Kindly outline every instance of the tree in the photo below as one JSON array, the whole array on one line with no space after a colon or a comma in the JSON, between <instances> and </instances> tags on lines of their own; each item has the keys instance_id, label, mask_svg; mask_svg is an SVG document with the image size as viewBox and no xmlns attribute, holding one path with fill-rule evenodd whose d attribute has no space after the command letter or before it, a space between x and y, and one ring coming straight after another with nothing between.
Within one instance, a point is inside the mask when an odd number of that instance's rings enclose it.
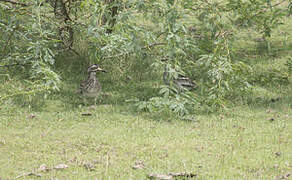
<instances>
[{"instance_id":1,"label":"tree","mask_svg":"<svg viewBox=\"0 0 292 180\"><path fill-rule=\"evenodd\" d=\"M186 99L182 98L184 102L190 102L192 110L193 102L206 104L212 107L222 107L226 98L231 95L247 93L250 86L246 73L249 69L248 65L232 58L232 50L233 40L237 35L232 29L237 28L253 28L259 31L267 42L273 30L281 23L283 18L290 15L292 11L292 1L285 0L278 2L270 0L227 0L223 3L204 0L195 1L191 0L180 1L176 0L125 1L105 0L101 1L91 0L33 0L29 1L13 0L0 0L0 9L1 19L0 23L1 39L0 43L2 52L0 56L2 68L9 66L25 66L25 71L31 78L27 79L32 85L28 85L27 91L12 93L8 97L21 93L32 93L42 91L58 90L60 80L59 76L54 70L55 58L57 54L67 51L79 56L78 43L75 39L79 36L86 37L84 41L88 43L88 56L92 59L96 58L100 61L112 60L108 63L115 64L115 68L120 69L126 64L147 67L143 69L171 64L174 70L173 77L179 72L197 79L200 90L198 96L203 98L198 98L191 95ZM178 94L171 94L172 90L166 91L162 86L162 93L167 100L172 98L179 99Z\"/></svg>"}]
</instances>

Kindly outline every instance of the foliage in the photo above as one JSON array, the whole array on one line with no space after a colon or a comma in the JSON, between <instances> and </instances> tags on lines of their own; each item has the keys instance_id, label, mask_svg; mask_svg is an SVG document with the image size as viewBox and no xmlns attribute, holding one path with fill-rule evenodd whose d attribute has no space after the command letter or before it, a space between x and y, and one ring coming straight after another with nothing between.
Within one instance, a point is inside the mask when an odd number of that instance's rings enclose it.
<instances>
[{"instance_id":1,"label":"foliage","mask_svg":"<svg viewBox=\"0 0 292 180\"><path fill-rule=\"evenodd\" d=\"M1 6L0 11L1 16L0 33L1 39L0 43L2 48L1 59L2 68L8 68L13 71L14 74L21 74L28 86L20 91L17 90L10 92L5 96L0 98L1 100L18 95L31 95L37 93L44 92L46 93L52 90L58 90L60 82L60 76L50 67L54 64L56 52L53 50L57 40L52 38L56 35L52 29L54 24L43 17L44 13L44 9L36 5L32 5L29 9L23 8L12 8L8 6Z\"/></svg>"},{"instance_id":2,"label":"foliage","mask_svg":"<svg viewBox=\"0 0 292 180\"><path fill-rule=\"evenodd\" d=\"M162 86L160 91L159 92L160 96L151 98L147 101L138 101L136 105L139 111L140 110L147 111L151 113L160 113L165 112L169 114L173 113L179 116L182 116L190 114L193 110L195 106L195 104L194 100L191 95L191 94L186 92L182 94L178 94L178 90L173 87L166 86Z\"/></svg>"},{"instance_id":3,"label":"foliage","mask_svg":"<svg viewBox=\"0 0 292 180\"><path fill-rule=\"evenodd\" d=\"M275 0L275 4L272 0L256 0L252 1L234 0L229 0L227 5L226 8L232 12L234 16L233 15L232 21L234 21L236 25L240 26L244 26L253 27L258 31L261 33L264 38L272 36L271 35L272 30L279 26L282 22L283 17L287 15L288 11L281 6L280 5L286 1L277 2Z\"/></svg>"},{"instance_id":4,"label":"foliage","mask_svg":"<svg viewBox=\"0 0 292 180\"><path fill-rule=\"evenodd\" d=\"M240 35L235 29L251 28L259 32L270 49L269 39L274 29L283 23L284 17L291 14L291 1L252 0L248 1L238 0L227 0L223 2L198 0L171 1L118 1L114 0L92 1L81 0L77 1L42 1L32 0L30 1L16 1L12 3L0 1L1 19L0 23L1 39L0 43L2 48L1 65L8 66L14 64L24 66L25 78L32 83L23 93L29 92L33 93L36 89L51 90L57 90L60 85L60 78L55 66L56 56L64 51L68 51L79 57L85 57L87 63L99 63L106 67L111 72L111 80L118 84L131 73L135 80L143 81L143 76L154 78L161 77L161 69L166 65L174 67L174 78L178 73L186 75L196 80L198 87L194 92L188 92L174 93L170 87L161 86L160 94L155 95L147 101L141 101L139 107L152 112L158 112L165 109L181 115L194 112L194 105L208 105L212 111L225 106L227 100L237 96L244 96L249 93L253 83L263 82L263 78L256 79L257 75L250 77L252 67L235 56L233 48L235 39ZM265 80L264 84L282 77L281 72L272 72ZM68 61L64 61L64 70L67 66ZM16 72L22 68L14 68ZM10 97L18 93L11 93ZM168 97L164 94L169 91ZM264 73L261 77L265 77Z\"/></svg>"}]
</instances>

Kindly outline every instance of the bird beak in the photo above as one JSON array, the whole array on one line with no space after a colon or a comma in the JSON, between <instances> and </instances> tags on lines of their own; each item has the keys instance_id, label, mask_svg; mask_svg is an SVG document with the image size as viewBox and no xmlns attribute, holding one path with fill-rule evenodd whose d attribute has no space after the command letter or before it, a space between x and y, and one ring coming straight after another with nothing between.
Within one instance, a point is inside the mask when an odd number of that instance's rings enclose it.
<instances>
[{"instance_id":1,"label":"bird beak","mask_svg":"<svg viewBox=\"0 0 292 180\"><path fill-rule=\"evenodd\" d=\"M95 70L98 71L99 71L107 73L107 71L99 67Z\"/></svg>"}]
</instances>

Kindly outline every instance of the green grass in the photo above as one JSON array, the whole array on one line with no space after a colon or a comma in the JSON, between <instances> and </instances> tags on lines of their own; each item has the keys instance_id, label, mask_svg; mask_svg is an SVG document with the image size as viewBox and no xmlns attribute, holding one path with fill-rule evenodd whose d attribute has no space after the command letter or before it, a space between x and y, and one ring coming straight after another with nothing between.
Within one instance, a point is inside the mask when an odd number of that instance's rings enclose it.
<instances>
[{"instance_id":1,"label":"green grass","mask_svg":"<svg viewBox=\"0 0 292 180\"><path fill-rule=\"evenodd\" d=\"M241 102L231 102L227 108L211 114L201 113L195 116L195 121L186 121L167 114L152 114L135 112L132 104L126 100L137 98L141 100L147 100L159 91L159 86L161 79L155 78L150 80L144 68L144 74L137 72L131 76L136 79L126 83L126 77L116 72L110 72L100 78L103 88L106 93L100 100L96 107L91 106L92 100L84 105L82 98L74 93L80 82L86 75L84 71L84 65L81 60L74 61L68 57L59 57L62 61L57 62L57 66L64 65L63 59L73 62L67 67L59 68L63 78L63 85L61 91L53 94L46 100L42 100L39 95L30 98L21 96L8 100L0 106L0 180L7 180L14 179L24 173L35 172L43 177L28 176L20 177L19 179L109 179L146 179L149 173L167 174L171 172L191 172L197 175L195 179L274 179L292 172L292 97L291 74L286 82L277 82L286 76L285 63L291 55L292 43L291 34L279 37L282 31L291 32L292 24L288 22L273 33L271 39L271 51L269 56L263 47L251 39L258 38L259 33L241 30L240 36L234 44L234 60L239 60L250 64L255 70L251 76L257 83L254 87L252 94ZM20 91L25 88L17 78L6 76L5 72L1 77L0 95L5 95L16 87ZM50 169L59 164L66 164L68 168L60 170L52 169L47 172L39 172L38 169L43 163ZM142 161L145 167L141 169L131 168L138 161ZM84 167L87 163L96 167L91 171ZM272 84L266 84L270 78L275 78ZM108 70L115 64L109 65L104 68ZM82 116L88 112L93 114L90 116Z\"/></svg>"},{"instance_id":2,"label":"green grass","mask_svg":"<svg viewBox=\"0 0 292 180\"><path fill-rule=\"evenodd\" d=\"M291 96L280 98L280 101L267 103L263 106L239 106L209 115L198 115L195 121L182 121L178 119L170 120L163 116L159 119L152 119L150 115L134 113L129 107L109 104L98 105L97 107L84 107L68 108L59 100L48 100L43 111L33 111L28 108L19 108L13 105L0 108L0 177L4 179L13 179L23 173L34 172L43 164L50 168L60 164L68 164L68 169L39 172L43 177L26 176L18 179L48 179L52 178L65 179L146 179L147 174L152 173L166 174L170 172L192 172L198 175L196 179L271 179L290 172L292 167L292 125ZM145 168L137 170L132 168L136 161L143 161ZM95 165L94 171L90 171L83 166L87 163ZM82 116L82 112L91 112L93 116Z\"/></svg>"},{"instance_id":3,"label":"green grass","mask_svg":"<svg viewBox=\"0 0 292 180\"><path fill-rule=\"evenodd\" d=\"M135 112L130 102L125 101L135 97L145 100L158 91L157 84L162 83L157 80L153 82L136 82L112 84L113 81L105 76L100 78L107 95L102 97L97 107L92 107L90 100L87 105L82 105L82 98L73 93L81 79L87 75L80 73L80 76L69 76L69 70L64 73L64 82L62 90L44 101L38 96L31 98L18 97L3 104L0 109L0 177L5 180L14 179L24 173L35 172L43 177L25 176L17 179L49 179L54 178L65 179L146 179L149 173L167 174L171 172L191 172L198 175L195 179L274 179L292 171L292 95L291 84L285 85L277 84L273 86L255 86L253 93L248 99L245 105L234 105L213 114L199 114L195 117L195 121L187 121L176 118L170 115L153 115ZM255 66L262 67L260 73L264 74L272 68L282 68L285 61L281 56L277 60L265 59L255 62ZM47 172L38 172L38 169L43 163L50 169L59 164L67 164L68 168L60 170L52 169ZM3 83L9 87L18 87L19 82L13 82L8 79L3 79ZM142 161L145 167L141 169L133 169L132 166L138 161ZM91 171L84 167L87 163L96 167ZM91 112L93 116L81 116L85 112ZM280 98L275 102L271 99ZM264 65L264 61L270 63Z\"/></svg>"}]
</instances>

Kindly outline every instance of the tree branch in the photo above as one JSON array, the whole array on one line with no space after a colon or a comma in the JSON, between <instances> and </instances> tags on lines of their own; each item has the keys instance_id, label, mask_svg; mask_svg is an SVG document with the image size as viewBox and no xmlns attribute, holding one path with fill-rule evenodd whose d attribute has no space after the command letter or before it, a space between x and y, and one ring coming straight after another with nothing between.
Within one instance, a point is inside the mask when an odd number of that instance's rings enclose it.
<instances>
[{"instance_id":1,"label":"tree branch","mask_svg":"<svg viewBox=\"0 0 292 180\"><path fill-rule=\"evenodd\" d=\"M109 59L118 57L123 56L129 55L130 54L135 52L133 51L131 52L124 52L116 55L110 56L108 56L102 59ZM143 51L145 49L149 49L155 46L161 45L165 45L167 43L159 42L157 43L155 43L142 47Z\"/></svg>"},{"instance_id":2,"label":"tree branch","mask_svg":"<svg viewBox=\"0 0 292 180\"><path fill-rule=\"evenodd\" d=\"M275 7L280 5L286 1L287 0L284 0L282 1L271 6L271 7Z\"/></svg>"},{"instance_id":3,"label":"tree branch","mask_svg":"<svg viewBox=\"0 0 292 180\"><path fill-rule=\"evenodd\" d=\"M116 0L108 0L108 2L107 3L112 6L110 10L110 15L111 17L109 21L109 26L110 26L107 30L106 32L109 34L111 34L113 30L113 28L116 22L116 16L118 13L118 7L116 3L117 3Z\"/></svg>"},{"instance_id":4,"label":"tree branch","mask_svg":"<svg viewBox=\"0 0 292 180\"><path fill-rule=\"evenodd\" d=\"M32 63L26 63L22 64L18 63L14 63L12 64L4 65L0 65L0 68L5 67L18 66L25 66L30 64Z\"/></svg>"}]
</instances>

